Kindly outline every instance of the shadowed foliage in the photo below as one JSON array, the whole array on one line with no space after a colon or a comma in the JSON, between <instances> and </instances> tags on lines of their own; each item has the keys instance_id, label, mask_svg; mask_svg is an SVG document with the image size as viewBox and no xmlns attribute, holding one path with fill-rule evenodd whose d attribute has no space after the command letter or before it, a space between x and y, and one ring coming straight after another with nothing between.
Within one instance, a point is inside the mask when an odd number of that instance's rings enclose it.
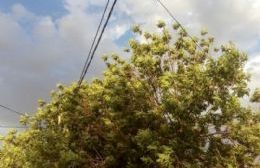
<instances>
[{"instance_id":1,"label":"shadowed foliage","mask_svg":"<svg viewBox=\"0 0 260 168\"><path fill-rule=\"evenodd\" d=\"M0 168L71 168L75 167L84 168L94 167L105 168L136 168L140 167L155 168L190 168L221 167L235 168L256 167L254 160L260 154L260 135L259 114L241 106L239 99L248 94L247 82L249 78L243 68L247 58L246 54L240 51L231 43L214 48L214 38L209 36L206 31L202 31L200 37L189 38L186 32L182 30L178 24L173 25L173 30L168 30L165 23L161 21L157 24L158 33L143 32L139 26L134 26L133 30L143 41L129 40L130 49L125 49L131 56L131 60L124 60L115 54L109 57L105 56L104 60L107 65L103 79L96 79L89 83L84 83L79 87L76 83L69 86L58 85L57 91L53 92L49 104L39 100L39 107L34 117L22 116L21 123L29 127L22 132L11 131L7 136L3 137L3 146L0 152ZM193 42L196 41L199 47Z\"/></svg>"}]
</instances>

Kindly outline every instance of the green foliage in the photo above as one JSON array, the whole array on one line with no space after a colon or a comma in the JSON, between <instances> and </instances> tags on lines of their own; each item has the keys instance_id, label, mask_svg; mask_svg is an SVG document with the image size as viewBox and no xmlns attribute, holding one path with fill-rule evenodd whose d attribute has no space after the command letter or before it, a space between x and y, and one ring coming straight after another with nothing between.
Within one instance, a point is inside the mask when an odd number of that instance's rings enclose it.
<instances>
[{"instance_id":1,"label":"green foliage","mask_svg":"<svg viewBox=\"0 0 260 168\"><path fill-rule=\"evenodd\" d=\"M188 37L186 32L180 29L180 25L176 24L172 27L177 31L177 37L173 39L164 22L160 21L157 25L160 33L143 32L139 26L133 28L134 32L145 38L147 42L143 43L136 40L129 40L130 48L126 50L132 55L130 60L124 60L115 54L110 57L104 57L107 68L102 79L97 79L90 83L84 83L80 88L76 83L69 86L58 85L56 91L52 93L51 101L47 103L40 101L38 111L33 117L25 116L21 117L21 123L29 128L21 132L11 131L3 140L3 146L0 152L0 168L57 168L78 167L82 168L95 167L127 168L150 167L169 168L174 167L178 168L231 167L256 167L254 161L260 152L260 136L259 113L254 113L240 105L239 99L248 94L247 82L250 77L242 70L247 59L245 54L240 51L231 43L222 46L220 51L211 55L214 50L214 37L208 37L206 31L202 31L200 39L196 37L192 40ZM203 50L199 49L193 40L197 41Z\"/></svg>"},{"instance_id":2,"label":"green foliage","mask_svg":"<svg viewBox=\"0 0 260 168\"><path fill-rule=\"evenodd\" d=\"M253 102L260 102L260 88L257 88L254 92L250 100Z\"/></svg>"},{"instance_id":3,"label":"green foliage","mask_svg":"<svg viewBox=\"0 0 260 168\"><path fill-rule=\"evenodd\" d=\"M162 28L166 26L165 22L161 20L157 23L157 27L159 28Z\"/></svg>"}]
</instances>

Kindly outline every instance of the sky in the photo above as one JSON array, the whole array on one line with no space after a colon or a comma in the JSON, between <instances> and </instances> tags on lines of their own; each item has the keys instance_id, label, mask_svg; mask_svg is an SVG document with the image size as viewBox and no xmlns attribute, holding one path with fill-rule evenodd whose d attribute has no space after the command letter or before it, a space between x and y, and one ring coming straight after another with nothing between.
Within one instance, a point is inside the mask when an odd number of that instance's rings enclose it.
<instances>
[{"instance_id":1,"label":"sky","mask_svg":"<svg viewBox=\"0 0 260 168\"><path fill-rule=\"evenodd\" d=\"M69 84L74 81L78 80L87 54L105 4L107 0L0 0L0 104L5 105L22 112L34 113L37 109L37 100L40 98L48 101L50 91L54 89L57 83ZM248 86L252 89L260 85L260 0L163 0L162 1L192 35L197 35L201 28L207 28L210 34L214 36L219 43L225 43L231 40L242 50L248 54L249 60L244 68L253 75ZM130 30L132 24L140 24L145 30L150 31L155 30L155 25L158 20L165 20L170 26L173 22L171 19L155 0L118 0L114 13L106 30L93 62L87 75L86 80L100 77L105 66L101 60L103 54L117 53L124 56L122 51L127 45L128 38L135 38ZM0 109L0 125L18 125L19 116L16 115L4 109ZM6 129L0 129L0 133L6 132Z\"/></svg>"}]
</instances>

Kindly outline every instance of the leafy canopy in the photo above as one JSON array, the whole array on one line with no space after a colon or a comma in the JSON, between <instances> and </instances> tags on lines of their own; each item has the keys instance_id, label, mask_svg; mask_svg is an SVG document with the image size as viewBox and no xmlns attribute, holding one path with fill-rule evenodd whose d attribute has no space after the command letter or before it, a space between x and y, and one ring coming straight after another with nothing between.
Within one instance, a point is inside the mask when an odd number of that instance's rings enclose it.
<instances>
[{"instance_id":1,"label":"leafy canopy","mask_svg":"<svg viewBox=\"0 0 260 168\"><path fill-rule=\"evenodd\" d=\"M146 167L175 168L190 167L194 168L207 167L256 167L254 160L260 153L260 133L259 114L241 106L239 99L248 94L247 82L249 78L243 69L247 56L230 43L214 49L214 38L209 36L206 31L202 31L200 37L189 38L186 32L182 30L178 24L173 24L173 30L168 30L165 23L161 21L157 24L159 32L155 33L143 32L139 26L134 26L133 31L142 37L143 41L129 40L130 49L125 50L131 54L131 60L124 60L115 54L110 57L105 56L104 60L107 65L103 79L96 79L90 83L85 83L80 87L75 83L70 86L59 85L56 91L52 93L52 100L48 103L39 100L39 107L37 112L33 117L25 116L21 117L21 123L28 127L22 132L11 131L3 140L3 146L0 152L0 168L43 168L92 167L131 168ZM194 42L198 42L199 48Z\"/></svg>"}]
</instances>

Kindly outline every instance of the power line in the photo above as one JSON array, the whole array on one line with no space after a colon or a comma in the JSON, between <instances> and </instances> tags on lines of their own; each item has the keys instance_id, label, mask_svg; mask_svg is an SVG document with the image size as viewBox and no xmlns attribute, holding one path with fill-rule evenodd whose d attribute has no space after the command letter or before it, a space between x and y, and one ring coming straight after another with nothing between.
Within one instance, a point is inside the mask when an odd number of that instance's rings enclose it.
<instances>
[{"instance_id":1,"label":"power line","mask_svg":"<svg viewBox=\"0 0 260 168\"><path fill-rule=\"evenodd\" d=\"M4 128L9 129L13 128L24 129L28 127L20 126L12 126L4 125L0 125L0 128Z\"/></svg>"},{"instance_id":2,"label":"power line","mask_svg":"<svg viewBox=\"0 0 260 168\"><path fill-rule=\"evenodd\" d=\"M0 104L0 108L1 107L9 111L18 115L25 115L21 112L18 112L18 111L6 106Z\"/></svg>"},{"instance_id":3,"label":"power line","mask_svg":"<svg viewBox=\"0 0 260 168\"><path fill-rule=\"evenodd\" d=\"M189 33L188 33L184 27L173 14L166 6L166 5L163 4L161 0L156 0L162 7L162 9L163 7L170 16L180 27L183 31L187 33L188 37L192 40L199 49L202 50L202 49Z\"/></svg>"},{"instance_id":4,"label":"power line","mask_svg":"<svg viewBox=\"0 0 260 168\"><path fill-rule=\"evenodd\" d=\"M8 128L6 129L11 128L22 128L20 129L24 128L28 128L26 126L14 125L4 125L0 124L0 128Z\"/></svg>"},{"instance_id":5,"label":"power line","mask_svg":"<svg viewBox=\"0 0 260 168\"><path fill-rule=\"evenodd\" d=\"M112 14L114 8L116 4L117 0L114 0L114 1L108 15L104 25L103 26L101 33L96 44L92 53L89 61L80 80L79 81L78 83L80 86L88 70L93 59L95 53L101 40L101 39L106 28L109 20Z\"/></svg>"},{"instance_id":6,"label":"power line","mask_svg":"<svg viewBox=\"0 0 260 168\"><path fill-rule=\"evenodd\" d=\"M81 78L78 83L80 86L88 70L93 59L95 53L100 42L104 32L107 26L109 20L111 16L115 5L117 1L118 0L114 0L114 1L108 15L104 25L103 26L101 33L95 46L90 58L89 62L88 62L86 67L83 73Z\"/></svg>"},{"instance_id":7,"label":"power line","mask_svg":"<svg viewBox=\"0 0 260 168\"><path fill-rule=\"evenodd\" d=\"M107 2L104 10L99 24L95 35L93 41L91 45L91 47L89 51L88 55L83 68L82 73L81 71L80 81L82 81L84 77L83 75L86 68L87 64L89 61L92 51L93 48L97 38L99 32L103 21L104 19L105 14L107 10L110 0L107 1Z\"/></svg>"}]
</instances>

